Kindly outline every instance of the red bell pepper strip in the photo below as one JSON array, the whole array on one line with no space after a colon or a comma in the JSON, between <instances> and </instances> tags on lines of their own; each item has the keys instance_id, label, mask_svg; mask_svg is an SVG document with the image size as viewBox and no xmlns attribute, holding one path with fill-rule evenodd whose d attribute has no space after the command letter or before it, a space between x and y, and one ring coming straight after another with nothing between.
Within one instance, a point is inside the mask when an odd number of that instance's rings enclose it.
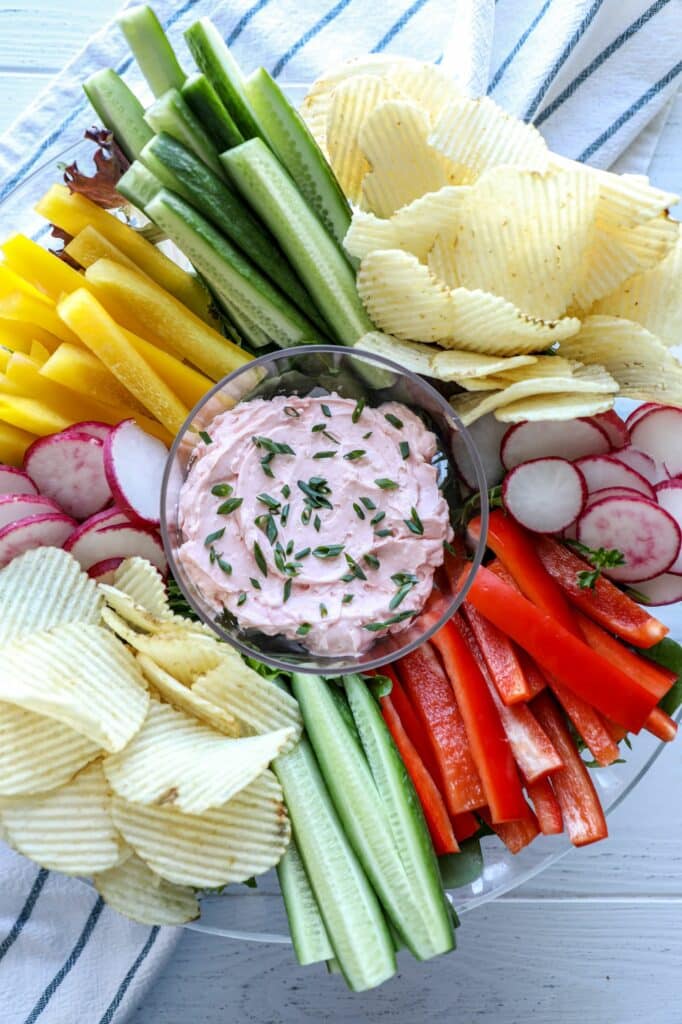
<instances>
[{"instance_id":1,"label":"red bell pepper strip","mask_svg":"<svg viewBox=\"0 0 682 1024\"><path fill-rule=\"evenodd\" d=\"M383 696L380 701L383 718L391 734L415 789L423 810L425 819L437 854L452 853L459 852L459 846L444 802L439 790L405 731L390 696Z\"/></svg>"},{"instance_id":2,"label":"red bell pepper strip","mask_svg":"<svg viewBox=\"0 0 682 1024\"><path fill-rule=\"evenodd\" d=\"M563 819L560 806L549 779L544 778L533 782L528 782L526 787L528 795L533 805L538 821L540 832L547 835L559 834L563 832Z\"/></svg>"},{"instance_id":3,"label":"red bell pepper strip","mask_svg":"<svg viewBox=\"0 0 682 1024\"><path fill-rule=\"evenodd\" d=\"M678 724L661 708L655 707L645 723L645 728L655 736L665 742L670 742L675 739L678 729Z\"/></svg>"},{"instance_id":4,"label":"red bell pepper strip","mask_svg":"<svg viewBox=\"0 0 682 1024\"><path fill-rule=\"evenodd\" d=\"M675 673L633 652L608 633L598 624L579 612L575 615L585 640L592 649L603 655L631 676L654 695L658 702L664 697L678 678Z\"/></svg>"},{"instance_id":5,"label":"red bell pepper strip","mask_svg":"<svg viewBox=\"0 0 682 1024\"><path fill-rule=\"evenodd\" d=\"M611 581L600 575L593 588L580 589L577 573L590 567L570 549L550 538L538 537L536 541L537 554L546 570L560 586L572 604L605 628L636 647L649 648L664 638L669 631L668 627L654 617L620 590Z\"/></svg>"},{"instance_id":6,"label":"red bell pepper strip","mask_svg":"<svg viewBox=\"0 0 682 1024\"><path fill-rule=\"evenodd\" d=\"M458 625L459 618L457 614L433 636L432 641L440 654L455 695L466 729L473 757L481 779L486 799L494 823L517 820L523 817L527 809L517 769L503 726L484 677Z\"/></svg>"},{"instance_id":7,"label":"red bell pepper strip","mask_svg":"<svg viewBox=\"0 0 682 1024\"><path fill-rule=\"evenodd\" d=\"M479 829L479 823L474 814L470 812L465 812L452 817L452 825L458 842L462 842L475 834Z\"/></svg>"},{"instance_id":8,"label":"red bell pepper strip","mask_svg":"<svg viewBox=\"0 0 682 1024\"><path fill-rule=\"evenodd\" d=\"M527 807L527 817L519 821L493 824L491 818L489 810L485 808L479 812L481 816L494 830L510 852L515 855L532 842L540 832L535 814Z\"/></svg>"},{"instance_id":9,"label":"red bell pepper strip","mask_svg":"<svg viewBox=\"0 0 682 1024\"><path fill-rule=\"evenodd\" d=\"M531 699L547 687L547 683L546 678L534 661L523 651L517 647L517 654L532 695Z\"/></svg>"},{"instance_id":10,"label":"red bell pepper strip","mask_svg":"<svg viewBox=\"0 0 682 1024\"><path fill-rule=\"evenodd\" d=\"M532 695L513 645L505 635L478 613L474 607L465 601L462 609L464 617L469 625L479 647L483 654L489 675L502 701L507 705L530 700Z\"/></svg>"},{"instance_id":11,"label":"red bell pepper strip","mask_svg":"<svg viewBox=\"0 0 682 1024\"><path fill-rule=\"evenodd\" d=\"M552 785L560 806L565 827L572 843L577 846L586 845L606 837L608 833L605 817L594 785L586 767L576 748L565 721L553 698L547 693L542 693L531 703L534 713L560 753L565 766L552 776Z\"/></svg>"},{"instance_id":12,"label":"red bell pepper strip","mask_svg":"<svg viewBox=\"0 0 682 1024\"><path fill-rule=\"evenodd\" d=\"M401 683L393 667L389 665L381 668L380 672L391 679L393 686L390 694L392 702L408 737L415 748L430 775L442 794L443 785L440 767L429 735L420 720Z\"/></svg>"},{"instance_id":13,"label":"red bell pepper strip","mask_svg":"<svg viewBox=\"0 0 682 1024\"><path fill-rule=\"evenodd\" d=\"M537 607L490 571L480 567L469 589L468 599L478 610L513 639L536 660L541 667L555 679L604 714L636 733L640 730L656 702L655 697L602 656L596 653L543 609Z\"/></svg>"},{"instance_id":14,"label":"red bell pepper strip","mask_svg":"<svg viewBox=\"0 0 682 1024\"><path fill-rule=\"evenodd\" d=\"M431 740L438 763L443 784L443 795L450 814L455 815L484 806L485 797L480 777L473 759L465 726L451 686L430 643L426 643L398 661L396 668L413 706Z\"/></svg>"}]
</instances>

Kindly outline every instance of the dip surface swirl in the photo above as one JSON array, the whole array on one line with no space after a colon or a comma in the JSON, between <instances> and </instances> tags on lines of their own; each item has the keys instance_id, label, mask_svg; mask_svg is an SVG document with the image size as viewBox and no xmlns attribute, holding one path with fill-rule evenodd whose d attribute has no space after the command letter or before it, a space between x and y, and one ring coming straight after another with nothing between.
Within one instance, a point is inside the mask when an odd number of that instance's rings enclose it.
<instances>
[{"instance_id":1,"label":"dip surface swirl","mask_svg":"<svg viewBox=\"0 0 682 1024\"><path fill-rule=\"evenodd\" d=\"M236 617L241 629L255 628L268 635L281 634L304 645L311 653L329 655L362 653L380 636L405 630L431 593L435 569L444 561L443 544L452 538L448 506L438 486L436 470L431 462L437 450L437 439L407 407L393 402L374 408L332 394L322 397L279 397L247 401L216 417L206 429L211 443L200 442L180 495L179 521L183 542L178 553L179 561L218 615L225 609Z\"/></svg>"}]
</instances>

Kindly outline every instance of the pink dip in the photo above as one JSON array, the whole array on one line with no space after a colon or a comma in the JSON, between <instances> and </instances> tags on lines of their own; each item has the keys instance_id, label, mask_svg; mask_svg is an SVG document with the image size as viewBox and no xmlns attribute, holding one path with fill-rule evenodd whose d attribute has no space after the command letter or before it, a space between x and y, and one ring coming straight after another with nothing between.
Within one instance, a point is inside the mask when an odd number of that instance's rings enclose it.
<instances>
[{"instance_id":1,"label":"pink dip","mask_svg":"<svg viewBox=\"0 0 682 1024\"><path fill-rule=\"evenodd\" d=\"M279 397L243 403L215 418L208 427L211 444L201 442L180 495L179 521L184 540L179 552L180 563L218 614L225 609L236 617L242 629L255 628L268 635L282 634L301 643L312 653L333 655L363 652L381 635L406 629L431 592L435 568L443 563L443 544L452 538L448 506L437 484L437 471L430 463L437 450L436 438L407 407L393 402L371 409L334 394L320 398Z\"/></svg>"}]
</instances>

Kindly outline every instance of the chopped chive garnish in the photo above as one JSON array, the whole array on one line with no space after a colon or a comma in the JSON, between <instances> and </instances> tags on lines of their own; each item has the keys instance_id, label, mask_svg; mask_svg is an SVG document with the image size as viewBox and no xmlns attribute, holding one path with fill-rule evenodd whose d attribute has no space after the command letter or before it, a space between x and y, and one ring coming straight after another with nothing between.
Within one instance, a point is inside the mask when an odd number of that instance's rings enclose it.
<instances>
[{"instance_id":1,"label":"chopped chive garnish","mask_svg":"<svg viewBox=\"0 0 682 1024\"><path fill-rule=\"evenodd\" d=\"M287 557L291 555L293 551L294 547L294 542L295 541L291 540L287 543L286 551L285 552L287 556Z\"/></svg>"},{"instance_id":2,"label":"chopped chive garnish","mask_svg":"<svg viewBox=\"0 0 682 1024\"><path fill-rule=\"evenodd\" d=\"M362 569L359 565L350 555L346 553L345 558L346 562L354 577L366 581L367 577Z\"/></svg>"},{"instance_id":3,"label":"chopped chive garnish","mask_svg":"<svg viewBox=\"0 0 682 1024\"><path fill-rule=\"evenodd\" d=\"M311 432L315 433L323 431L327 428L325 423L318 423L320 424L316 424L311 428Z\"/></svg>"},{"instance_id":4,"label":"chopped chive garnish","mask_svg":"<svg viewBox=\"0 0 682 1024\"><path fill-rule=\"evenodd\" d=\"M341 581L346 582L352 582L356 577L354 572L350 572L352 573L347 573L341 576Z\"/></svg>"},{"instance_id":5,"label":"chopped chive garnish","mask_svg":"<svg viewBox=\"0 0 682 1024\"><path fill-rule=\"evenodd\" d=\"M410 519L404 521L409 530L413 533L420 536L424 534L424 528L421 520L417 512L416 508L412 507Z\"/></svg>"},{"instance_id":6,"label":"chopped chive garnish","mask_svg":"<svg viewBox=\"0 0 682 1024\"><path fill-rule=\"evenodd\" d=\"M371 430L362 435L363 440L369 439L372 435L373 431Z\"/></svg>"},{"instance_id":7,"label":"chopped chive garnish","mask_svg":"<svg viewBox=\"0 0 682 1024\"><path fill-rule=\"evenodd\" d=\"M312 628L311 623L303 623L297 628L296 634L300 636L305 636L309 633Z\"/></svg>"},{"instance_id":8,"label":"chopped chive garnish","mask_svg":"<svg viewBox=\"0 0 682 1024\"><path fill-rule=\"evenodd\" d=\"M284 406L284 413L288 416L294 418L299 418L300 414L294 407L290 406Z\"/></svg>"},{"instance_id":9,"label":"chopped chive garnish","mask_svg":"<svg viewBox=\"0 0 682 1024\"><path fill-rule=\"evenodd\" d=\"M219 567L225 575L232 575L232 568L231 564L226 561L222 556L216 553L216 560Z\"/></svg>"},{"instance_id":10,"label":"chopped chive garnish","mask_svg":"<svg viewBox=\"0 0 682 1024\"><path fill-rule=\"evenodd\" d=\"M303 525L307 525L310 521L311 515L311 511L310 507L305 507L301 515L301 521Z\"/></svg>"},{"instance_id":11,"label":"chopped chive garnish","mask_svg":"<svg viewBox=\"0 0 682 1024\"><path fill-rule=\"evenodd\" d=\"M274 455L295 455L294 451L288 444L277 442L270 438L263 436L254 436L253 440L257 447L261 448Z\"/></svg>"},{"instance_id":12,"label":"chopped chive garnish","mask_svg":"<svg viewBox=\"0 0 682 1024\"><path fill-rule=\"evenodd\" d=\"M227 497L231 495L233 490L232 486L227 483L220 483L215 485L211 489L211 494L217 497Z\"/></svg>"},{"instance_id":13,"label":"chopped chive garnish","mask_svg":"<svg viewBox=\"0 0 682 1024\"><path fill-rule=\"evenodd\" d=\"M257 500L268 507L269 509L274 510L280 508L280 502L267 493L264 492L257 495Z\"/></svg>"},{"instance_id":14,"label":"chopped chive garnish","mask_svg":"<svg viewBox=\"0 0 682 1024\"><path fill-rule=\"evenodd\" d=\"M210 547L214 542L222 538L225 532L225 527L213 532L206 537L204 543L205 547Z\"/></svg>"},{"instance_id":15,"label":"chopped chive garnish","mask_svg":"<svg viewBox=\"0 0 682 1024\"><path fill-rule=\"evenodd\" d=\"M306 547L296 552L294 556L295 560L300 560L308 556L311 552L310 547Z\"/></svg>"},{"instance_id":16,"label":"chopped chive garnish","mask_svg":"<svg viewBox=\"0 0 682 1024\"><path fill-rule=\"evenodd\" d=\"M366 509L371 511L376 509L376 504L368 497L362 496L364 497L360 497L360 501L365 508Z\"/></svg>"},{"instance_id":17,"label":"chopped chive garnish","mask_svg":"<svg viewBox=\"0 0 682 1024\"><path fill-rule=\"evenodd\" d=\"M361 397L357 402L351 417L354 424L358 422L365 407L365 400Z\"/></svg>"},{"instance_id":18,"label":"chopped chive garnish","mask_svg":"<svg viewBox=\"0 0 682 1024\"><path fill-rule=\"evenodd\" d=\"M365 554L363 557L363 561L369 566L374 569L380 569L380 562L378 558L372 554Z\"/></svg>"},{"instance_id":19,"label":"chopped chive garnish","mask_svg":"<svg viewBox=\"0 0 682 1024\"><path fill-rule=\"evenodd\" d=\"M358 503L353 503L353 508L358 518L362 521L366 519L365 513L362 508Z\"/></svg>"},{"instance_id":20,"label":"chopped chive garnish","mask_svg":"<svg viewBox=\"0 0 682 1024\"><path fill-rule=\"evenodd\" d=\"M404 611L393 616L383 622L379 622L367 624L362 628L364 628L370 631L378 631L405 620L418 614L416 611Z\"/></svg>"},{"instance_id":21,"label":"chopped chive garnish","mask_svg":"<svg viewBox=\"0 0 682 1024\"><path fill-rule=\"evenodd\" d=\"M323 403L320 407L322 412L325 417L329 418L333 417L329 406Z\"/></svg>"},{"instance_id":22,"label":"chopped chive garnish","mask_svg":"<svg viewBox=\"0 0 682 1024\"><path fill-rule=\"evenodd\" d=\"M384 528L379 530L376 530L374 535L379 538L383 538L389 536L393 536L393 531L389 528Z\"/></svg>"},{"instance_id":23,"label":"chopped chive garnish","mask_svg":"<svg viewBox=\"0 0 682 1024\"><path fill-rule=\"evenodd\" d=\"M285 572L285 554L280 544L277 545L274 551L274 559L276 568L281 572Z\"/></svg>"},{"instance_id":24,"label":"chopped chive garnish","mask_svg":"<svg viewBox=\"0 0 682 1024\"><path fill-rule=\"evenodd\" d=\"M350 604L353 600L355 595L348 593L343 596L342 603L343 605Z\"/></svg>"},{"instance_id":25,"label":"chopped chive garnish","mask_svg":"<svg viewBox=\"0 0 682 1024\"><path fill-rule=\"evenodd\" d=\"M291 490L288 484L284 484L281 489L281 495L286 499L290 498Z\"/></svg>"},{"instance_id":26,"label":"chopped chive garnish","mask_svg":"<svg viewBox=\"0 0 682 1024\"><path fill-rule=\"evenodd\" d=\"M322 451L314 454L312 458L317 460L321 459L325 459L333 457L336 455L336 451Z\"/></svg>"},{"instance_id":27,"label":"chopped chive garnish","mask_svg":"<svg viewBox=\"0 0 682 1024\"><path fill-rule=\"evenodd\" d=\"M312 508L326 508L331 509L334 507L325 495L331 492L324 479L325 478L313 477L307 482L301 480L297 481L297 486L306 496L306 503L308 511Z\"/></svg>"},{"instance_id":28,"label":"chopped chive garnish","mask_svg":"<svg viewBox=\"0 0 682 1024\"><path fill-rule=\"evenodd\" d=\"M384 490L390 490L397 489L398 485L396 482L388 478L379 478L374 481L377 486Z\"/></svg>"},{"instance_id":29,"label":"chopped chive garnish","mask_svg":"<svg viewBox=\"0 0 682 1024\"><path fill-rule=\"evenodd\" d=\"M260 464L264 474L270 478L274 478L274 474L270 466L270 464L273 458L273 454L270 454L260 459Z\"/></svg>"},{"instance_id":30,"label":"chopped chive garnish","mask_svg":"<svg viewBox=\"0 0 682 1024\"><path fill-rule=\"evenodd\" d=\"M199 431L199 435L201 439L206 445L210 445L212 442L212 437L205 431Z\"/></svg>"},{"instance_id":31,"label":"chopped chive garnish","mask_svg":"<svg viewBox=\"0 0 682 1024\"><path fill-rule=\"evenodd\" d=\"M268 514L266 521L266 530L265 530L267 538L272 546L277 539L278 533L276 524L272 515Z\"/></svg>"},{"instance_id":32,"label":"chopped chive garnish","mask_svg":"<svg viewBox=\"0 0 682 1024\"><path fill-rule=\"evenodd\" d=\"M261 585L259 581L255 578L251 577L250 582L254 589L259 590L261 590Z\"/></svg>"},{"instance_id":33,"label":"chopped chive garnish","mask_svg":"<svg viewBox=\"0 0 682 1024\"><path fill-rule=\"evenodd\" d=\"M366 450L357 449L351 451L347 453L343 456L345 460L351 461L355 461L361 458L366 454Z\"/></svg>"},{"instance_id":34,"label":"chopped chive garnish","mask_svg":"<svg viewBox=\"0 0 682 1024\"><path fill-rule=\"evenodd\" d=\"M243 502L243 498L231 497L220 505L217 511L219 515L229 515L241 506Z\"/></svg>"},{"instance_id":35,"label":"chopped chive garnish","mask_svg":"<svg viewBox=\"0 0 682 1024\"><path fill-rule=\"evenodd\" d=\"M457 553L455 549L451 543L447 541L443 541L443 546L444 550L452 556L456 557Z\"/></svg>"},{"instance_id":36,"label":"chopped chive garnish","mask_svg":"<svg viewBox=\"0 0 682 1024\"><path fill-rule=\"evenodd\" d=\"M288 519L290 509L290 505L286 504L282 509L280 519L281 525L282 527L286 526Z\"/></svg>"},{"instance_id":37,"label":"chopped chive garnish","mask_svg":"<svg viewBox=\"0 0 682 1024\"><path fill-rule=\"evenodd\" d=\"M267 564L261 548L259 544L255 541L253 548L254 557L257 565L263 575L267 577L268 573Z\"/></svg>"},{"instance_id":38,"label":"chopped chive garnish","mask_svg":"<svg viewBox=\"0 0 682 1024\"><path fill-rule=\"evenodd\" d=\"M386 516L386 511L379 511L372 519L370 524L375 525L379 524Z\"/></svg>"},{"instance_id":39,"label":"chopped chive garnish","mask_svg":"<svg viewBox=\"0 0 682 1024\"><path fill-rule=\"evenodd\" d=\"M399 449L403 460L405 460L409 457L410 451L409 444L406 440L399 443Z\"/></svg>"},{"instance_id":40,"label":"chopped chive garnish","mask_svg":"<svg viewBox=\"0 0 682 1024\"><path fill-rule=\"evenodd\" d=\"M209 560L212 565L215 562L217 555L216 551L212 546L210 549L209 556Z\"/></svg>"},{"instance_id":41,"label":"chopped chive garnish","mask_svg":"<svg viewBox=\"0 0 682 1024\"><path fill-rule=\"evenodd\" d=\"M321 520L319 514L316 514L313 521L314 529L318 532L320 531L321 527Z\"/></svg>"},{"instance_id":42,"label":"chopped chive garnish","mask_svg":"<svg viewBox=\"0 0 682 1024\"><path fill-rule=\"evenodd\" d=\"M334 435L330 431L325 430L322 434L323 437L335 444L340 444L340 440Z\"/></svg>"},{"instance_id":43,"label":"chopped chive garnish","mask_svg":"<svg viewBox=\"0 0 682 1024\"><path fill-rule=\"evenodd\" d=\"M328 614L328 611L324 603L320 603L319 607L320 611L320 617L322 618L326 618Z\"/></svg>"},{"instance_id":44,"label":"chopped chive garnish","mask_svg":"<svg viewBox=\"0 0 682 1024\"><path fill-rule=\"evenodd\" d=\"M247 598L247 593L242 591L239 595L237 602L238 607L243 605L246 602Z\"/></svg>"},{"instance_id":45,"label":"chopped chive garnish","mask_svg":"<svg viewBox=\"0 0 682 1024\"><path fill-rule=\"evenodd\" d=\"M384 414L385 418L391 425L397 429L402 429L404 425L402 419L401 421L398 417L391 413L386 413L388 414Z\"/></svg>"},{"instance_id":46,"label":"chopped chive garnish","mask_svg":"<svg viewBox=\"0 0 682 1024\"><path fill-rule=\"evenodd\" d=\"M391 576L391 580L395 583L398 589L396 593L389 604L389 609L393 610L399 606L407 595L418 581L418 579L414 574L408 573L396 573Z\"/></svg>"},{"instance_id":47,"label":"chopped chive garnish","mask_svg":"<svg viewBox=\"0 0 682 1024\"><path fill-rule=\"evenodd\" d=\"M287 602L291 594L292 584L292 578L287 578L284 584L283 589L283 593L282 597L283 603Z\"/></svg>"},{"instance_id":48,"label":"chopped chive garnish","mask_svg":"<svg viewBox=\"0 0 682 1024\"><path fill-rule=\"evenodd\" d=\"M343 551L345 545L341 544L337 544L335 545L321 545L312 550L312 554L316 557L322 559L334 558L340 555Z\"/></svg>"}]
</instances>

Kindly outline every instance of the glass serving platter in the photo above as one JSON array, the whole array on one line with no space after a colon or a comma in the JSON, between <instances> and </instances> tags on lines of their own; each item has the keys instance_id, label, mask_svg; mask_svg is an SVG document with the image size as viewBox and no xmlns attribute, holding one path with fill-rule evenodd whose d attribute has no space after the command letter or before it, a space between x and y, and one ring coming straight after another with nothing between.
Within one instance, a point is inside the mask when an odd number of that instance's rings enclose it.
<instances>
[{"instance_id":1,"label":"glass serving platter","mask_svg":"<svg viewBox=\"0 0 682 1024\"><path fill-rule=\"evenodd\" d=\"M221 894L203 896L201 903L202 915L200 920L185 926L190 929L228 938L259 942L290 943L286 918L275 872L257 878L257 888L238 885L230 887ZM573 849L566 836L540 836L517 856L511 855L495 836L485 837L482 841L485 868L477 880L448 892L459 914L464 914L509 892L553 865ZM0 206L0 225L3 238L19 231L48 246L49 228L33 210L34 203L53 184L61 180L61 166L77 160L81 171L88 171L94 149L91 143L73 141L67 146L65 138L65 149L37 169L9 194ZM595 770L592 774L607 816L623 802L652 767L665 745L647 733L633 738L632 750L625 750L625 763ZM682 641L682 604L653 610L670 628L670 636ZM290 85L286 91L295 102L303 97L306 86ZM633 403L623 403L623 414Z\"/></svg>"}]
</instances>

